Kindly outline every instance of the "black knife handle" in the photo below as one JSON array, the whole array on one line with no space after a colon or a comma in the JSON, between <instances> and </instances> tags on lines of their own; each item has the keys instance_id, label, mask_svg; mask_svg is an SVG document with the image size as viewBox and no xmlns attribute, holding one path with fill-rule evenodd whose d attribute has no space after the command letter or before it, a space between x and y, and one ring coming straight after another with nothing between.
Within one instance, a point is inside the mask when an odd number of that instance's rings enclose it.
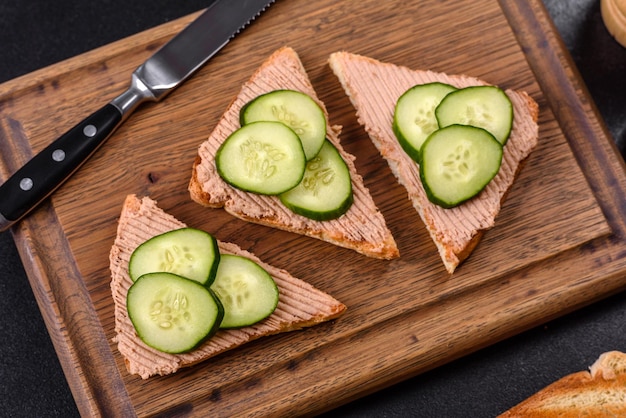
<instances>
[{"instance_id":1,"label":"black knife handle","mask_svg":"<svg viewBox=\"0 0 626 418\"><path fill-rule=\"evenodd\" d=\"M97 150L122 122L122 114L118 108L111 104L107 104L60 137L35 156L0 186L0 231L4 231L27 214L55 190Z\"/></svg>"}]
</instances>

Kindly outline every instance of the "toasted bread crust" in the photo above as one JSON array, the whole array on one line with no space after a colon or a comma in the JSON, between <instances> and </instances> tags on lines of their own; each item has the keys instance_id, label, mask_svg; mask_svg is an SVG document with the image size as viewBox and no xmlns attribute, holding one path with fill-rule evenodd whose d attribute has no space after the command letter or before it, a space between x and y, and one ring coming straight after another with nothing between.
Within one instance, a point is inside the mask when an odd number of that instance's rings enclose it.
<instances>
[{"instance_id":1,"label":"toasted bread crust","mask_svg":"<svg viewBox=\"0 0 626 418\"><path fill-rule=\"evenodd\" d=\"M386 159L392 171L398 180L406 189L410 200L422 219L436 246L447 271L452 274L459 264L469 256L485 232L493 226L501 205L524 161L537 144L538 134L538 105L527 93L509 90L505 91L514 105L515 115L511 136L505 147L502 166L497 176L478 196L455 208L444 209L429 201L420 180L418 165L403 151L392 130L393 112L399 96L414 85L437 81L460 87L488 84L474 77L415 70L378 61L371 58L345 52L336 52L329 57L329 64L356 110L357 118L382 156Z\"/></svg>"},{"instance_id":2,"label":"toasted bread crust","mask_svg":"<svg viewBox=\"0 0 626 418\"><path fill-rule=\"evenodd\" d=\"M339 141L340 127L330 125L325 105L318 99L298 56L292 48L284 47L275 52L256 71L227 109L209 137L199 148L198 155L193 164L191 177L188 188L192 200L204 206L215 208L221 207L234 216L247 221L319 239L342 247L351 249L370 257L384 259L391 259L399 256L397 245L382 215L376 206L360 175L356 171L353 156L345 151ZM354 202L350 209L340 218L329 221L314 221L291 212L285 208L277 197L256 195L238 190L225 183L218 175L214 161L216 151L229 134L239 127L239 110L246 103L259 95L277 89L291 89L304 92L314 99L324 111L327 121L327 137L335 146L348 166L351 175L354 198Z\"/></svg>"},{"instance_id":3,"label":"toasted bread crust","mask_svg":"<svg viewBox=\"0 0 626 418\"><path fill-rule=\"evenodd\" d=\"M251 259L260 265L274 278L279 290L279 304L274 313L264 320L252 326L234 330L221 330L195 350L182 354L169 354L160 352L145 345L136 334L126 309L126 294L132 282L128 273L128 263L132 252L139 244L154 236L186 225L158 208L156 202L147 197L140 199L130 194L125 200L119 221L117 235L110 252L111 289L115 307L115 340L129 372L140 376L145 379L155 375L164 375L176 372L179 368L191 366L223 352L240 346L250 341L269 335L296 330L334 319L344 313L346 306L329 295L294 277L284 270L276 268L263 262L252 254L231 243L218 242L220 252L240 255Z\"/></svg>"},{"instance_id":4,"label":"toasted bread crust","mask_svg":"<svg viewBox=\"0 0 626 418\"><path fill-rule=\"evenodd\" d=\"M626 354L616 351L611 351L602 354L590 368L590 371L577 372L564 377L546 387L498 417L507 418L522 417L527 418L540 417L545 418L558 417L562 418L587 416L596 418L626 416Z\"/></svg>"}]
</instances>

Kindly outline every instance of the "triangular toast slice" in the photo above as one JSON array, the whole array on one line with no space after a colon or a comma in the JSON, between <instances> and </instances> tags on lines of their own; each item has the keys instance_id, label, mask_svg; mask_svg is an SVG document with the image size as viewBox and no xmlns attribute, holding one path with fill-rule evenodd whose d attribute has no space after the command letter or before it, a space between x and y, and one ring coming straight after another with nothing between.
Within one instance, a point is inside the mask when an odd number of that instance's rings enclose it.
<instances>
[{"instance_id":1,"label":"triangular toast slice","mask_svg":"<svg viewBox=\"0 0 626 418\"><path fill-rule=\"evenodd\" d=\"M442 260L448 272L453 273L458 265L469 256L485 231L493 226L503 200L520 168L521 164L535 147L538 139L538 105L527 93L510 90L506 91L514 106L514 118L512 131L505 147L500 171L479 195L455 208L446 209L429 202L421 182L418 165L403 151L392 130L393 114L397 100L406 90L415 85L438 81L458 87L488 84L476 78L465 76L452 76L442 73L415 70L375 60L371 58L346 52L336 52L330 56L329 63L355 108L358 120L389 165L400 184L404 186L414 207L421 217L439 251Z\"/></svg>"},{"instance_id":2,"label":"triangular toast slice","mask_svg":"<svg viewBox=\"0 0 626 418\"><path fill-rule=\"evenodd\" d=\"M588 371L581 371L570 374L549 385L499 416L499 418L530 417L613 417L626 417L626 354L618 351L604 352L590 367Z\"/></svg>"},{"instance_id":3,"label":"triangular toast slice","mask_svg":"<svg viewBox=\"0 0 626 418\"><path fill-rule=\"evenodd\" d=\"M244 220L320 239L333 244L354 250L370 257L385 259L395 258L399 256L397 245L382 216L354 165L354 157L342 148L339 141L340 127L330 125L325 106L318 98L297 53L289 47L283 47L271 55L242 87L240 91L208 138L199 148L197 157L193 165L193 172L189 187L191 198L196 202L209 207L222 207L231 214ZM217 172L215 161L216 152L225 139L239 127L239 111L243 105L260 95L278 89L290 89L299 91L309 95L322 107L326 116L328 129L327 137L339 151L349 168L352 180L354 202L349 210L340 218L328 221L314 221L303 216L297 215L285 208L277 197L257 195L233 188L223 181Z\"/></svg>"},{"instance_id":4,"label":"triangular toast slice","mask_svg":"<svg viewBox=\"0 0 626 418\"><path fill-rule=\"evenodd\" d=\"M147 197L140 199L130 194L125 200L118 225L117 234L110 253L111 287L115 308L115 340L129 372L140 376L145 379L155 375L165 375L176 372L180 368L193 365L218 354L264 336L300 329L336 318L346 310L346 306L329 295L294 277L284 270L276 268L263 262L252 254L231 243L218 242L221 253L236 254L250 258L264 268L274 279L279 289L279 303L274 313L264 320L252 326L230 330L221 330L193 351L183 354L167 354L151 348L144 344L137 335L127 313L126 302L126 295L132 281L128 273L128 264L130 256L136 247L150 238L159 234L187 226L158 207L155 201Z\"/></svg>"}]
</instances>

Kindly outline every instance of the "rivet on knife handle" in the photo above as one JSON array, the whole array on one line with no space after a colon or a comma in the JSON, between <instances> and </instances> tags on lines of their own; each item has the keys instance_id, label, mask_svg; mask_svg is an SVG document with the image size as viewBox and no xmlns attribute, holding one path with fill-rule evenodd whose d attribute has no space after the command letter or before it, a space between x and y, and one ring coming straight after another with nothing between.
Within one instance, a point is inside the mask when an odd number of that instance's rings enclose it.
<instances>
[{"instance_id":1,"label":"rivet on knife handle","mask_svg":"<svg viewBox=\"0 0 626 418\"><path fill-rule=\"evenodd\" d=\"M153 55L133 73L129 89L62 136L37 155L0 186L0 232L5 230L23 217L61 185L113 132L132 112L139 104L147 100L159 101L184 81L225 45L236 34L268 7L275 0L247 0L239 2L228 0L216 0L200 16Z\"/></svg>"}]
</instances>

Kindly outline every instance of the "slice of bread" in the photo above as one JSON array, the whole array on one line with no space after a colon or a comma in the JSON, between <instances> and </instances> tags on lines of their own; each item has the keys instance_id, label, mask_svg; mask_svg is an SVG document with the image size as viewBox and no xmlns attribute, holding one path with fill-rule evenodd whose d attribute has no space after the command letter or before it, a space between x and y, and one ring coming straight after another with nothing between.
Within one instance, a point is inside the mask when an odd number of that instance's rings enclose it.
<instances>
[{"instance_id":1,"label":"slice of bread","mask_svg":"<svg viewBox=\"0 0 626 418\"><path fill-rule=\"evenodd\" d=\"M618 351L610 351L602 354L590 368L590 371L583 371L570 374L551 384L501 415L501 418L523 417L527 418L538 417L559 417L563 418L572 417L626 417L626 354Z\"/></svg>"},{"instance_id":2,"label":"slice of bread","mask_svg":"<svg viewBox=\"0 0 626 418\"><path fill-rule=\"evenodd\" d=\"M448 272L453 273L458 265L468 257L480 239L484 231L492 227L506 193L512 185L521 164L535 147L538 139L538 105L524 92L506 90L514 108L514 120L511 135L505 147L500 171L478 196L454 208L446 209L429 202L421 182L418 165L403 151L392 130L392 124L395 105L399 97L412 86L437 81L460 87L488 84L476 78L465 76L451 76L430 71L418 71L346 52L336 52L329 57L329 64L355 108L358 121L364 128L400 183L406 188L410 200L422 219L439 251L442 260Z\"/></svg>"},{"instance_id":3,"label":"slice of bread","mask_svg":"<svg viewBox=\"0 0 626 418\"><path fill-rule=\"evenodd\" d=\"M207 140L200 145L197 157L193 165L192 177L189 184L189 191L192 199L202 205L209 207L222 207L231 214L244 220L316 238L343 247L351 249L373 258L390 259L400 256L397 245L382 216L354 165L354 157L343 149L339 141L340 127L330 125L325 106L318 98L299 57L292 48L283 47L271 55L242 87L238 95L230 105ZM300 91L312 97L323 109L327 120L327 137L339 151L349 168L352 181L354 202L349 210L341 217L328 221L314 221L303 216L297 215L287 209L276 196L257 195L239 190L225 183L217 172L215 161L216 152L225 139L234 131L239 128L239 111L243 105L260 95L278 89L288 89Z\"/></svg>"},{"instance_id":4,"label":"slice of bread","mask_svg":"<svg viewBox=\"0 0 626 418\"><path fill-rule=\"evenodd\" d=\"M136 247L150 238L159 234L187 226L158 207L155 201L147 197L140 199L133 195L128 195L124 203L118 225L117 235L110 252L111 289L115 307L115 327L116 335L114 339L130 373L138 375L145 379L155 375L165 375L176 372L179 368L193 365L225 351L235 348L247 342L269 335L296 330L336 318L346 310L346 306L329 295L294 277L284 270L276 268L265 263L252 254L231 243L218 242L221 253L235 254L250 258L264 268L274 279L279 289L279 303L274 313L264 320L252 326L230 330L221 330L196 349L188 353L180 354L167 354L151 348L144 344L137 335L128 315L126 305L126 295L132 281L128 273L128 263L131 255Z\"/></svg>"}]
</instances>

